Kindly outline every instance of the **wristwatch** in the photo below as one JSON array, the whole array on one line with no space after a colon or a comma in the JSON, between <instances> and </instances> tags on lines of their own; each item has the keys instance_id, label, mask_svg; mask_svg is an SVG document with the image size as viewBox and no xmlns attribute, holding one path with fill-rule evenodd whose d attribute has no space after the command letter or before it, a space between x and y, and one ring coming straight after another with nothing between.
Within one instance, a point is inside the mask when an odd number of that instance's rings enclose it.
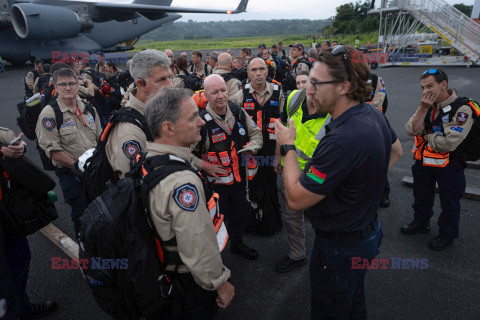
<instances>
[{"instance_id":1,"label":"wristwatch","mask_svg":"<svg viewBox=\"0 0 480 320\"><path fill-rule=\"evenodd\" d=\"M288 152L288 151L292 150L296 150L296 149L295 145L281 145L280 148L280 152L281 156L285 157Z\"/></svg>"}]
</instances>

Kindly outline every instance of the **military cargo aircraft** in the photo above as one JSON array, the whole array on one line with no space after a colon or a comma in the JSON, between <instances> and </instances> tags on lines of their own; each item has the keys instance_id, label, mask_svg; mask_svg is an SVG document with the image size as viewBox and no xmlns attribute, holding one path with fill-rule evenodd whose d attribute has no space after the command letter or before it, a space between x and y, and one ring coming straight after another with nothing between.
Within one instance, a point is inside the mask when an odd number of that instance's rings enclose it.
<instances>
[{"instance_id":1,"label":"military cargo aircraft","mask_svg":"<svg viewBox=\"0 0 480 320\"><path fill-rule=\"evenodd\" d=\"M172 0L135 0L131 3L94 2L61 0L0 0L0 57L12 63L23 63L27 58L28 52L33 52L38 59L51 59L52 53L60 51L64 53L74 54L96 52L123 43L132 44L142 35L163 25L175 21L181 17L180 13L199 13L236 14L245 12L249 0L241 0L236 10L223 10L170 7Z\"/></svg>"}]
</instances>

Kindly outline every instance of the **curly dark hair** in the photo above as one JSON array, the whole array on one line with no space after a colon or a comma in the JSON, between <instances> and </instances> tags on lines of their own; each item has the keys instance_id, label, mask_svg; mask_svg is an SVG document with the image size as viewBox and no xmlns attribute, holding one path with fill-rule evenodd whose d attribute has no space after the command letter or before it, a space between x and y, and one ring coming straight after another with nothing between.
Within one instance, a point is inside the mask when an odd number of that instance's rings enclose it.
<instances>
[{"instance_id":1,"label":"curly dark hair","mask_svg":"<svg viewBox=\"0 0 480 320\"><path fill-rule=\"evenodd\" d=\"M349 45L344 46L348 62L344 60L343 54L333 55L331 51L335 48L329 48L320 52L316 57L316 61L327 65L329 73L332 79L340 82L349 81L351 84L350 88L346 95L349 99L357 101L367 101L369 98L373 89L371 85L368 82L370 75L370 70L367 63L359 50ZM350 76L347 67L347 62L350 70Z\"/></svg>"}]
</instances>

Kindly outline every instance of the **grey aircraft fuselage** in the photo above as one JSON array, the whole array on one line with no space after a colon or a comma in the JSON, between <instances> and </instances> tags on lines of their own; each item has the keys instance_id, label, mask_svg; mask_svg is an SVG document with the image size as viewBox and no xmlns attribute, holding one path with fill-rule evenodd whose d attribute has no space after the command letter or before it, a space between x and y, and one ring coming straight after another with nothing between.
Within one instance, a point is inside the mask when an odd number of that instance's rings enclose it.
<instances>
[{"instance_id":1,"label":"grey aircraft fuselage","mask_svg":"<svg viewBox=\"0 0 480 320\"><path fill-rule=\"evenodd\" d=\"M81 54L97 52L138 38L142 35L167 23L171 23L182 16L176 12L237 14L245 11L248 0L241 0L237 10L233 11L170 7L172 0L135 0L130 4L122 4L110 2L92 2L61 0L0 0L0 55L4 60L14 63L24 63L28 58L28 53L32 51L37 58L47 60L52 59L52 52L59 52L71 54Z\"/></svg>"}]
</instances>

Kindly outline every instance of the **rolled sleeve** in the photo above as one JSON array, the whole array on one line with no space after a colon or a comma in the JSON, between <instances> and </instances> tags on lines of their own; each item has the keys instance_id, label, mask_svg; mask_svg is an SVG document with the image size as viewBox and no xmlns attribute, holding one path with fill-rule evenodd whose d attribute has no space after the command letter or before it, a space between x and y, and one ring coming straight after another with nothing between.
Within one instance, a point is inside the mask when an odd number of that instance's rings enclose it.
<instances>
[{"instance_id":1,"label":"rolled sleeve","mask_svg":"<svg viewBox=\"0 0 480 320\"><path fill-rule=\"evenodd\" d=\"M6 128L0 127L0 143L4 145L5 146L9 145L9 144L12 140L16 138L15 134L13 131Z\"/></svg>"},{"instance_id":2,"label":"rolled sleeve","mask_svg":"<svg viewBox=\"0 0 480 320\"><path fill-rule=\"evenodd\" d=\"M339 184L349 175L353 168L353 163L347 153L334 143L322 140L312 158L306 165L304 174L301 176L299 181L302 186L309 191L321 195L328 195L332 194Z\"/></svg>"}]
</instances>

